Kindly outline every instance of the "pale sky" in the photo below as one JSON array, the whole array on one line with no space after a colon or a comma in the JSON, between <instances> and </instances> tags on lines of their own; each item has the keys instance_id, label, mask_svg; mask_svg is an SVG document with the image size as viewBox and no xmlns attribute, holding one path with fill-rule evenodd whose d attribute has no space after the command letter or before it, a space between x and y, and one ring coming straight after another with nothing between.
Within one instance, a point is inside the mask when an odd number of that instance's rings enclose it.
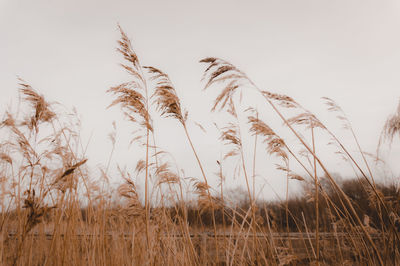
<instances>
[{"instance_id":1,"label":"pale sky","mask_svg":"<svg viewBox=\"0 0 400 266\"><path fill-rule=\"evenodd\" d=\"M69 108L75 106L82 118L84 142L93 134L89 145L88 156L92 166L106 163L111 148L106 135L112 130L111 122L116 119L120 137L112 163L135 164L129 158L136 148L127 149L127 135L132 129L121 119L122 115L118 108L105 110L112 100L106 93L106 89L128 80L127 76L118 65L122 60L115 50L119 36L117 22L129 36L142 64L155 66L168 73L192 119L201 123L207 128L212 129L212 116L208 115L211 104L209 94L201 90L203 85L200 81L204 67L197 62L204 57L214 56L228 60L245 72L261 88L291 96L304 106L324 118L328 125L335 117L326 113L326 108L320 98L326 96L335 100L346 112L365 151L375 152L380 132L387 116L395 111L399 99L400 77L400 1L386 1L349 0L341 1L306 0L278 1L176 1L126 1L120 0L108 1L0 0L0 67L1 113L6 105L17 100L17 76L23 78L50 101L57 101ZM180 166L190 175L199 175L197 167L178 124L173 121L162 121L165 127L159 137L161 146L173 153ZM215 160L219 159L220 144L192 124L193 138L205 163L211 165L207 171L211 174L216 171ZM394 174L398 175L400 168L395 162L399 154L399 142L394 142L391 151L386 148L384 156ZM284 181L272 179L268 181L275 186L277 191L282 191ZM332 130L341 134L340 128L332 121ZM332 171L337 172L335 162ZM260 174L269 170L260 169Z\"/></svg>"}]
</instances>

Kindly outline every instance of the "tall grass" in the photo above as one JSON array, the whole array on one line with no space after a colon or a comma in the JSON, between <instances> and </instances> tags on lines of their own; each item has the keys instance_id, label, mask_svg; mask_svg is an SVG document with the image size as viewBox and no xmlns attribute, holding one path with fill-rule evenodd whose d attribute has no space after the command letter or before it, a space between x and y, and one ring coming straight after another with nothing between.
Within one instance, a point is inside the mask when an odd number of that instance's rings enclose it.
<instances>
[{"instance_id":1,"label":"tall grass","mask_svg":"<svg viewBox=\"0 0 400 266\"><path fill-rule=\"evenodd\" d=\"M0 164L1 171L0 262L6 265L307 265L398 265L400 261L399 247L400 197L399 188L394 184L381 184L376 179L352 127L343 111L333 100L325 98L329 111L335 112L352 135L361 157L361 162L323 122L291 97L263 90L251 81L246 74L227 61L217 58L206 58L200 61L206 65L203 77L205 89L218 91L211 111L220 113L226 119L217 125L221 142L227 149L215 165L205 165L194 144L187 122L191 118L181 102L177 90L166 73L155 67L142 65L126 33L119 27L121 36L117 49L125 62L120 66L129 73L129 80L109 89L108 93L113 97L110 106L119 106L125 116L137 130L131 141L143 155L131 170L117 166L120 184L116 190L110 184L110 160L99 178L92 176L86 165L88 159L80 137L80 122L76 114L67 113L59 104L49 102L26 82L20 81L21 104L20 109L4 113L1 123ZM187 177L164 149L156 143L156 116L175 119L181 127L187 139L181 144L189 146L202 178ZM286 195L281 201L268 202L258 199L256 181L257 173L263 169L255 164L261 159L278 162L275 173L286 177ZM332 138L337 150L355 170L355 179L342 181L334 176L320 156L324 151L317 137L322 133ZM383 129L380 144L386 139L393 140L399 130L398 112L388 119ZM232 161L238 162L232 174L242 178L246 185L245 189L229 190L225 180L232 178L223 171L232 165ZM283 128L292 134L295 140L287 141L262 116L267 112L274 115L283 122ZM240 93L256 92L266 105L256 109L253 104L241 101ZM290 195L289 185L299 181L303 188L302 194L296 196ZM219 188L212 186L210 170L218 168ZM137 185L141 178L145 183L143 199ZM115 133L110 136L114 146L116 137ZM252 150L252 156L247 156L246 150ZM296 173L295 169L302 169L303 174ZM245 141L253 136L254 142Z\"/></svg>"}]
</instances>

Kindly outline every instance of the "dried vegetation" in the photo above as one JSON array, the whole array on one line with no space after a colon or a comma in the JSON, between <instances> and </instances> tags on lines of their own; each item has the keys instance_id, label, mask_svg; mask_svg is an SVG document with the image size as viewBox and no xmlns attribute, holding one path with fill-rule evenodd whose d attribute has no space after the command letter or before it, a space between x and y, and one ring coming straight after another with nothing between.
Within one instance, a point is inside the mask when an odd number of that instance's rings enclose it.
<instances>
[{"instance_id":1,"label":"dried vegetation","mask_svg":"<svg viewBox=\"0 0 400 266\"><path fill-rule=\"evenodd\" d=\"M394 183L383 185L376 182L367 159L343 110L332 99L324 98L328 107L351 133L358 148L358 156L354 156L328 127L291 97L259 89L243 72L227 61L217 58L206 58L200 61L206 65L203 77L205 90L219 90L211 111L226 114L225 124L218 124L220 139L226 148L216 165L205 168L193 142L187 124L191 117L181 104L178 93L168 75L155 67L142 66L126 34L119 28L121 35L117 49L124 59L123 69L129 73L130 80L107 90L113 98L110 106L119 106L126 117L138 129L131 141L143 150L143 157L136 164L133 171L118 167L120 184L117 190L110 187L109 162L100 179L92 177L86 165L87 159L79 136L80 124L77 116L56 111L57 103L51 103L24 81L20 80L21 110L6 112L0 122L0 130L3 137L0 144L0 264L5 265L345 265L399 265L400 191ZM152 116L175 118L182 129L202 176L198 178L186 176L166 152L157 146ZM255 168L258 157L276 161L277 174L286 178L286 197L278 202L264 202L259 199L257 176L263 171L262 167ZM341 181L334 177L318 154L325 148L317 145L315 133L329 135L339 154L354 168L356 179ZM386 140L392 141L399 132L399 110L385 122L379 146ZM262 116L263 112L276 115L296 140L285 141ZM232 161L236 162L234 175L245 180L246 190L227 190L225 166L232 165ZM264 107L245 106L237 95L247 91L258 93L265 103ZM303 184L303 195L290 198L289 187L294 181ZM210 177L206 173L217 167L219 188L211 186ZM144 194L139 192L137 182L140 178L145 180ZM247 147L246 137L254 139L254 147ZM247 159L245 149L253 149L253 157ZM115 146L116 136L114 132L109 138ZM247 124L241 123L243 116ZM294 169L302 169L298 174Z\"/></svg>"}]
</instances>

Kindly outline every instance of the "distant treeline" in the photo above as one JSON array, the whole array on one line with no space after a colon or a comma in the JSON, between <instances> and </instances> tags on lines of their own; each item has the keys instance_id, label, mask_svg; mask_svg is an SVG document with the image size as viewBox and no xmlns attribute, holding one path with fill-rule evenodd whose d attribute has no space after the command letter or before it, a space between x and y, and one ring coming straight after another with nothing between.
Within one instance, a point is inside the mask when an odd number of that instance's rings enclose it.
<instances>
[{"instance_id":1,"label":"distant treeline","mask_svg":"<svg viewBox=\"0 0 400 266\"><path fill-rule=\"evenodd\" d=\"M306 229L311 232L315 231L316 223L314 199L305 191L300 195L289 199L287 203L284 201L256 201L256 217L259 230L265 229L269 226L273 231L280 232L287 232L288 228L290 232L305 232ZM351 200L354 207L359 217L362 217L364 224L370 229L372 233L376 230L380 231L389 224L389 219L394 217L388 217L381 214L382 210L377 206L377 202L373 193L369 191L367 186L363 180L350 179L341 182L341 188ZM320 231L325 232L333 232L335 228L339 231L343 231L343 226L346 226L341 217L345 217L348 219L355 220L347 210L349 206L345 205L343 200L330 186L325 184L320 196L319 213L320 213L319 224ZM251 222L251 204L246 198L232 207L222 203L221 197L215 197L214 200L221 204L216 204L217 208L214 209L216 223L220 228L231 225L232 223L241 224L246 228ZM187 222L191 228L212 230L213 223L211 209L201 208L190 203L185 203ZM396 214L400 213L400 192L394 184L375 184L378 190L391 210L396 210ZM178 205L174 206L166 207L167 212L171 219L177 222L185 218L182 205ZM82 207L82 216L86 217L87 209ZM400 230L400 221L394 220L399 232ZM247 193L240 189L236 189L234 193ZM288 218L286 221L286 203L288 208Z\"/></svg>"}]
</instances>

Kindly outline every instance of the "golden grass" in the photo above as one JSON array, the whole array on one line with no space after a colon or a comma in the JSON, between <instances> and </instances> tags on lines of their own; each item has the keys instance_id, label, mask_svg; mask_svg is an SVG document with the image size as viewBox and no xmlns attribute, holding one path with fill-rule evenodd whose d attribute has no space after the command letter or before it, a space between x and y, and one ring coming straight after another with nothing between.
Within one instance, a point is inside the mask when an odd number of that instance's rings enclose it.
<instances>
[{"instance_id":1,"label":"golden grass","mask_svg":"<svg viewBox=\"0 0 400 266\"><path fill-rule=\"evenodd\" d=\"M0 144L0 208L0 264L7 265L311 265L396 265L400 263L398 226L400 222L400 194L397 187L381 185L375 182L372 172L349 121L342 110L332 99L324 98L330 111L335 112L353 136L365 165L361 166L337 137L314 115L290 97L259 89L243 72L227 61L216 58L206 58L200 61L207 65L203 77L205 88L219 90L211 111L226 112L228 119L219 127L221 135L220 140L229 148L217 163L219 188L211 187L205 168L212 169L214 165L204 165L193 144L187 125L190 116L183 108L176 89L167 74L154 67L142 66L127 36L120 27L121 36L117 49L127 64L120 64L130 75L130 80L108 90L113 97L110 106L119 106L125 115L139 130L131 141L143 148L143 158L138 161L134 171L118 168L121 182L117 190L113 190L109 184L109 161L101 179L96 180L88 174L86 163L89 159L82 150L76 120L55 111L55 104L50 103L22 79L20 85L23 112L6 112L0 124L0 130L5 136ZM157 146L152 118L157 115L176 119L182 127L202 175L200 179L187 177L177 169L163 150ZM258 157L268 160L272 156L279 160L276 170L286 175L286 200L274 203L258 201L255 189L256 161ZM330 136L335 142L340 153L352 164L358 178L351 183L341 183L336 180L319 157L323 147L317 145L315 134L317 130ZM297 139L296 143L287 142L259 115L266 110L257 110L252 106L245 106L234 97L241 90L255 90ZM238 202L229 197L223 167L233 158L237 158L237 174L246 181L245 202ZM389 117L383 129L382 136L392 140L399 131L398 112ZM246 168L248 160L244 154L245 138L254 138L252 173ZM289 196L290 180L304 183L304 195L297 199ZM143 200L136 185L138 177L146 180ZM296 163L307 175L302 177L290 167ZM247 118L247 128L239 122L239 114ZM265 154L255 152L260 144L266 150ZM302 134L310 134L312 143L308 144ZM196 199L192 202L186 201L188 193ZM110 137L114 146L116 137L114 132ZM303 147L303 152L297 152L296 145ZM287 117L286 110L291 110L293 115ZM150 186L150 175L155 186ZM233 198L244 193L240 190Z\"/></svg>"}]
</instances>

